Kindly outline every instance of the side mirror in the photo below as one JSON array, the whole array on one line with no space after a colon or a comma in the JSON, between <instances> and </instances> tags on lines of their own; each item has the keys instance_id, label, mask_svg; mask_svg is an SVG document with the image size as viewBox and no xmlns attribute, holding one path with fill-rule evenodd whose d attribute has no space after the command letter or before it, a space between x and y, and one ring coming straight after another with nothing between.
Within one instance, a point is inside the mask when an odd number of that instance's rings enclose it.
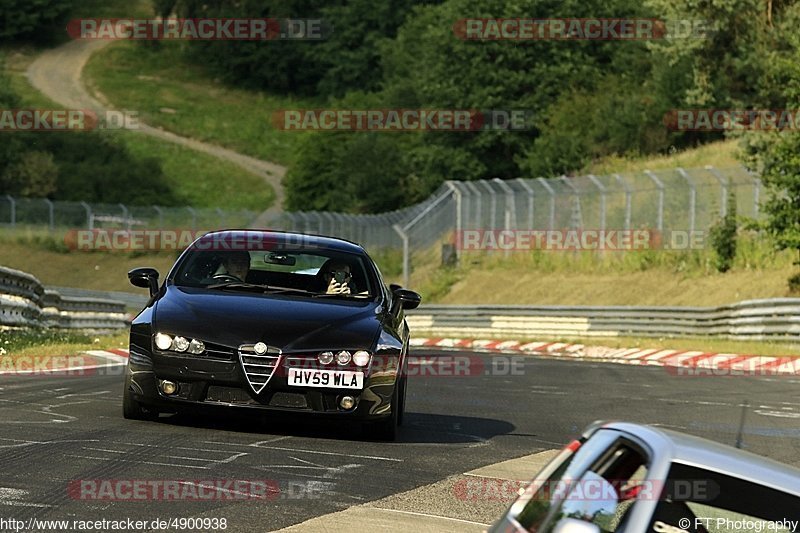
<instances>
[{"instance_id":1,"label":"side mirror","mask_svg":"<svg viewBox=\"0 0 800 533\"><path fill-rule=\"evenodd\" d=\"M391 284L390 283L389 288L392 293L395 293L397 290L402 289L402 286L398 284Z\"/></svg>"},{"instance_id":2,"label":"side mirror","mask_svg":"<svg viewBox=\"0 0 800 533\"><path fill-rule=\"evenodd\" d=\"M398 289L394 291L394 296L400 301L402 308L407 310L416 309L420 304L422 299L420 295L413 291L405 289Z\"/></svg>"},{"instance_id":3,"label":"side mirror","mask_svg":"<svg viewBox=\"0 0 800 533\"><path fill-rule=\"evenodd\" d=\"M156 269L147 267L140 267L132 270L128 272L128 277L131 284L137 287L148 288L152 298L158 291L158 282L159 274Z\"/></svg>"}]
</instances>

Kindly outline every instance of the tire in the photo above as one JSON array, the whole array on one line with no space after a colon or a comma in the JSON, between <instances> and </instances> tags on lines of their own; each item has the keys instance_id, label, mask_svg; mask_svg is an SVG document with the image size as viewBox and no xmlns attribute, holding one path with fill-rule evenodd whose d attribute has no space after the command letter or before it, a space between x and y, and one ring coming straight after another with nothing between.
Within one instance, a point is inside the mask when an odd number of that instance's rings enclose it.
<instances>
[{"instance_id":1,"label":"tire","mask_svg":"<svg viewBox=\"0 0 800 533\"><path fill-rule=\"evenodd\" d=\"M155 420L158 416L158 412L154 410L144 408L138 401L134 399L129 386L129 379L126 377L123 395L123 418L131 420Z\"/></svg>"},{"instance_id":2,"label":"tire","mask_svg":"<svg viewBox=\"0 0 800 533\"><path fill-rule=\"evenodd\" d=\"M407 378L403 376L402 381L400 388L400 395L398 399L398 416L397 425L402 426L404 421L404 417L406 400Z\"/></svg>"},{"instance_id":3,"label":"tire","mask_svg":"<svg viewBox=\"0 0 800 533\"><path fill-rule=\"evenodd\" d=\"M397 436L398 430L400 386L398 385L395 389L392 400L390 416L385 419L378 422L373 422L364 426L365 432L369 438L382 441L394 441Z\"/></svg>"}]
</instances>

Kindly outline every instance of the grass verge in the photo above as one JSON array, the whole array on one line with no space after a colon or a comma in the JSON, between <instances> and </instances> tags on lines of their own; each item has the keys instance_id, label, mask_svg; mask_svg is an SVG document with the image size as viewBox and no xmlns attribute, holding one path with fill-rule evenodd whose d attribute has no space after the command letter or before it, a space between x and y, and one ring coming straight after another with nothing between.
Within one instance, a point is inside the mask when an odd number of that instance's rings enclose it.
<instances>
[{"instance_id":1,"label":"grass verge","mask_svg":"<svg viewBox=\"0 0 800 533\"><path fill-rule=\"evenodd\" d=\"M50 329L21 328L0 329L0 355L13 358L22 357L68 356L89 350L100 350L127 347L128 339L128 330L104 334L81 331Z\"/></svg>"},{"instance_id":2,"label":"grass verge","mask_svg":"<svg viewBox=\"0 0 800 533\"><path fill-rule=\"evenodd\" d=\"M584 175L589 174L604 175L616 173L638 173L645 169L652 170L672 169L676 167L689 168L698 168L710 165L718 168L735 167L742 164L736 157L739 141L735 139L725 141L710 143L695 148L663 155L632 157L609 156L587 165L578 175Z\"/></svg>"},{"instance_id":3,"label":"grass verge","mask_svg":"<svg viewBox=\"0 0 800 533\"><path fill-rule=\"evenodd\" d=\"M105 131L104 135L113 136L113 141L126 149L138 158L150 157L158 160L164 172L167 183L182 203L193 207L232 210L247 209L259 212L268 209L275 201L274 189L261 178L230 162L174 144L161 141L133 131ZM7 59L7 70L10 76L13 90L20 96L25 107L50 109L57 109L61 107L40 93L32 87L25 76L25 72L37 53L34 48L20 48L6 51ZM51 134L46 132L41 135Z\"/></svg>"},{"instance_id":4,"label":"grass verge","mask_svg":"<svg viewBox=\"0 0 800 533\"><path fill-rule=\"evenodd\" d=\"M94 55L86 66L85 75L91 85L116 107L136 110L144 122L184 136L216 144L263 160L286 164L290 162L296 133L277 130L271 124L272 112L289 108L303 108L311 106L311 101L233 88L224 84L202 64L188 61L184 56L182 43L173 42L149 43L122 42L113 44Z\"/></svg>"}]
</instances>

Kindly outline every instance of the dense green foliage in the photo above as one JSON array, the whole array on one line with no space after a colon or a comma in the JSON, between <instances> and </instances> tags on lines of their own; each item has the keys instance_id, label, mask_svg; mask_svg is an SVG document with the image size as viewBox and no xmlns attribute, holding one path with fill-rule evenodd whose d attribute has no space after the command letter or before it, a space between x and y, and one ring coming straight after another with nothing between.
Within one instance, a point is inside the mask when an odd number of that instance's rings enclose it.
<instances>
[{"instance_id":1,"label":"dense green foliage","mask_svg":"<svg viewBox=\"0 0 800 533\"><path fill-rule=\"evenodd\" d=\"M51 42L57 39L59 32L63 33L64 25L77 0L1 0L0 5L0 41L24 39L39 42Z\"/></svg>"},{"instance_id":2,"label":"dense green foliage","mask_svg":"<svg viewBox=\"0 0 800 533\"><path fill-rule=\"evenodd\" d=\"M737 234L738 226L736 202L736 197L732 190L728 199L728 210L724 216L720 218L716 224L711 228L710 235L711 244L715 252L716 257L715 259L716 267L719 272L727 272L733 265L736 257L737 245Z\"/></svg>"},{"instance_id":3,"label":"dense green foliage","mask_svg":"<svg viewBox=\"0 0 800 533\"><path fill-rule=\"evenodd\" d=\"M125 148L115 143L112 137L101 132L5 132L0 147L0 195L8 194L29 197L46 197L51 199L115 203L174 205L179 201L163 182L163 172L157 160L149 158L139 159L130 155ZM0 57L0 111L22 108L21 99L14 93Z\"/></svg>"}]
</instances>

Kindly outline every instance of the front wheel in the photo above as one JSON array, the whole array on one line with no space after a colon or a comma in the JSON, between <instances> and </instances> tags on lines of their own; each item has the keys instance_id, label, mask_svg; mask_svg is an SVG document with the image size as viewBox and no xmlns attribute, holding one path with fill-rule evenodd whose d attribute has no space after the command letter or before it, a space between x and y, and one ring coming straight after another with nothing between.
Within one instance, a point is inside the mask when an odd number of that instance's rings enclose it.
<instances>
[{"instance_id":1,"label":"front wheel","mask_svg":"<svg viewBox=\"0 0 800 533\"><path fill-rule=\"evenodd\" d=\"M123 416L125 419L136 420L155 420L158 416L158 412L144 407L134 398L129 385L129 379L126 377L123 395Z\"/></svg>"},{"instance_id":2,"label":"front wheel","mask_svg":"<svg viewBox=\"0 0 800 533\"><path fill-rule=\"evenodd\" d=\"M400 404L399 400L400 396L400 384L398 383L394 391L392 399L390 416L378 422L369 423L364 425L364 431L368 437L376 440L387 441L394 441L397 437L400 414Z\"/></svg>"}]
</instances>

